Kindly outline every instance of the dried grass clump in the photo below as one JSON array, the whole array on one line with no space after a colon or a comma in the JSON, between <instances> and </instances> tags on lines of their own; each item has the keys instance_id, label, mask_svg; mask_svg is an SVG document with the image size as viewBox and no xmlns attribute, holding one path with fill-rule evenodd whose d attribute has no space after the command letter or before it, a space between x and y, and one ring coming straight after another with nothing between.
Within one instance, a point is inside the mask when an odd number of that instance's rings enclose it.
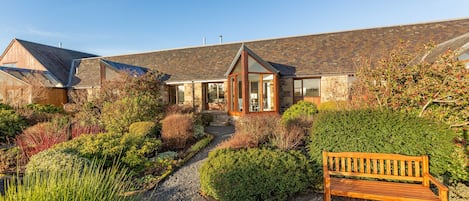
<instances>
[{"instance_id":1,"label":"dried grass clump","mask_svg":"<svg viewBox=\"0 0 469 201\"><path fill-rule=\"evenodd\" d=\"M231 148L233 149L250 148L257 147L258 145L255 139L253 139L251 135L239 133L236 133L229 139L223 142L217 146L217 149Z\"/></svg>"},{"instance_id":2,"label":"dried grass clump","mask_svg":"<svg viewBox=\"0 0 469 201\"><path fill-rule=\"evenodd\" d=\"M262 144L268 141L269 137L275 130L277 126L281 121L280 115L252 115L250 116L244 116L239 118L235 123L236 133L242 133L248 135L253 139L256 144Z\"/></svg>"},{"instance_id":3,"label":"dried grass clump","mask_svg":"<svg viewBox=\"0 0 469 201\"><path fill-rule=\"evenodd\" d=\"M176 148L184 148L189 140L193 139L193 127L192 116L185 114L171 114L162 120L162 133L161 137L163 142L167 147Z\"/></svg>"},{"instance_id":4,"label":"dried grass clump","mask_svg":"<svg viewBox=\"0 0 469 201\"><path fill-rule=\"evenodd\" d=\"M293 150L299 147L304 141L305 132L303 128L297 125L293 124L286 126L282 124L279 124L276 129L273 133L269 140L273 146L285 151L289 150Z\"/></svg>"}]
</instances>

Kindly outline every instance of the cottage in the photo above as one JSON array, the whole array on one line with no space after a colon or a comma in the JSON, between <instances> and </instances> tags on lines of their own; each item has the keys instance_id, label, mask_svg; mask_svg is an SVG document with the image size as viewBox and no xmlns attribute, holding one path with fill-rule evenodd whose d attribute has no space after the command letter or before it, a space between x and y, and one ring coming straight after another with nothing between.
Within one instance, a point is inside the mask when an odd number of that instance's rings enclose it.
<instances>
[{"instance_id":1,"label":"cottage","mask_svg":"<svg viewBox=\"0 0 469 201\"><path fill-rule=\"evenodd\" d=\"M16 94L27 94L26 102L35 102L30 93L18 89L18 85L26 85L29 80L25 78L34 72L49 89L62 90L62 92L51 92L43 102L59 105L67 101L64 91L78 90L86 93L90 99L96 95L105 80L114 79L119 71L125 71L141 74L152 68L166 74L162 100L168 104L184 104L193 106L198 111L219 111L234 116L253 114L281 113L296 102L301 100L313 102L317 104L332 100L347 100L350 95L350 87L353 82L358 59L367 58L373 63L385 55L402 41L407 41L415 50L430 42L439 44L434 51L421 57L430 60L448 49L459 50L461 60L469 64L469 19L454 20L348 31L232 43L155 51L122 55L99 57L95 55L14 39L0 58L0 78L1 86L9 86L18 90L0 93L0 101L10 100Z\"/></svg>"},{"instance_id":2,"label":"cottage","mask_svg":"<svg viewBox=\"0 0 469 201\"><path fill-rule=\"evenodd\" d=\"M280 113L299 100L311 101L317 104L331 100L344 100L349 98L349 89L353 81L357 59L368 58L374 63L402 41L408 41L412 47L421 48L425 44L431 42L439 45L434 52L438 53L449 48L468 48L469 19L456 20L377 28L310 35L215 45L166 50L122 55L79 59L72 67L68 86L73 89L87 90L89 94L96 93L107 73L106 68L103 63L112 62L144 68L155 69L168 75L163 102L177 104L188 104L194 106L198 111L211 110L220 110L234 116L250 114ZM466 51L461 51L461 60L468 61L469 57ZM432 57L432 53L425 57Z\"/></svg>"}]
</instances>

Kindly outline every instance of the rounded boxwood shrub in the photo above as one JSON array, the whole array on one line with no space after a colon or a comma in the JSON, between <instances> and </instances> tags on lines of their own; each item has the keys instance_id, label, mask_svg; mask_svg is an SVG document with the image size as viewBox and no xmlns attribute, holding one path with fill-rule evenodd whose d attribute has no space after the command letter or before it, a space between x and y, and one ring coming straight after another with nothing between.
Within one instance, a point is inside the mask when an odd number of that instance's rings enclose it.
<instances>
[{"instance_id":1,"label":"rounded boxwood shrub","mask_svg":"<svg viewBox=\"0 0 469 201\"><path fill-rule=\"evenodd\" d=\"M56 171L63 171L72 168L83 167L89 164L90 160L87 159L76 154L66 152L64 149L49 149L32 156L26 166L25 172L28 174L39 172Z\"/></svg>"},{"instance_id":2,"label":"rounded boxwood shrub","mask_svg":"<svg viewBox=\"0 0 469 201\"><path fill-rule=\"evenodd\" d=\"M430 159L430 172L435 175L446 176L452 181L464 180L468 178L468 173L464 169L466 165L463 152L456 146L452 142L456 134L446 125L422 118L403 113L386 110L355 110L353 111L337 111L321 112L316 116L308 146L308 151L312 160L321 167L322 155L322 150L337 152L360 152L383 153L390 153L419 156L420 155L428 155Z\"/></svg>"},{"instance_id":3,"label":"rounded boxwood shrub","mask_svg":"<svg viewBox=\"0 0 469 201\"><path fill-rule=\"evenodd\" d=\"M227 200L231 201L266 200L286 200L287 197L297 192L305 190L309 185L311 170L307 158L298 151L294 151L284 152L279 150L259 149L244 149L240 150L224 149L220 149L211 152L208 159L202 166L200 170L201 187L204 194L213 197L217 200L223 201Z\"/></svg>"},{"instance_id":4,"label":"rounded boxwood shrub","mask_svg":"<svg viewBox=\"0 0 469 201\"><path fill-rule=\"evenodd\" d=\"M289 122L290 121L298 118L312 116L318 112L317 106L313 103L304 101L300 101L293 105L284 112L282 116L282 120L285 122Z\"/></svg>"}]
</instances>

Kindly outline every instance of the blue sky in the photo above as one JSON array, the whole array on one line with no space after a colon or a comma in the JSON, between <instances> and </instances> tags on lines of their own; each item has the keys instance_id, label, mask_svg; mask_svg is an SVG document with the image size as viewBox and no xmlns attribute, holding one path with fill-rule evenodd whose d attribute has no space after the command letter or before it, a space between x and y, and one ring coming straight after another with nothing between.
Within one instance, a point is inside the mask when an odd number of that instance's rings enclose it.
<instances>
[{"instance_id":1,"label":"blue sky","mask_svg":"<svg viewBox=\"0 0 469 201\"><path fill-rule=\"evenodd\" d=\"M0 50L6 48L12 38L16 38L56 46L61 42L64 48L104 55L110 55L202 45L202 38L206 38L207 44L218 44L219 35L223 35L223 42L233 42L290 36L311 34L425 22L469 17L469 1L465 0L327 0L320 1L312 0L170 0L133 0L0 0Z\"/></svg>"}]
</instances>

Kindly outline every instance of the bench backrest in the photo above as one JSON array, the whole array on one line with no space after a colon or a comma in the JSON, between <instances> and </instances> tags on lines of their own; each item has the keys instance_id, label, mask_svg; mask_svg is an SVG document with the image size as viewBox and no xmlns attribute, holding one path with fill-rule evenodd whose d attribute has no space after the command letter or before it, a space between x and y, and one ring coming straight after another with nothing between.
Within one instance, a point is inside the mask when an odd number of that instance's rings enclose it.
<instances>
[{"instance_id":1,"label":"bench backrest","mask_svg":"<svg viewBox=\"0 0 469 201\"><path fill-rule=\"evenodd\" d=\"M328 172L329 175L335 175L357 177L367 177L379 179L404 180L409 181L423 181L423 174L429 172L428 161L428 156L408 156L397 154L364 153L356 152L329 152L323 151L323 170Z\"/></svg>"}]
</instances>

